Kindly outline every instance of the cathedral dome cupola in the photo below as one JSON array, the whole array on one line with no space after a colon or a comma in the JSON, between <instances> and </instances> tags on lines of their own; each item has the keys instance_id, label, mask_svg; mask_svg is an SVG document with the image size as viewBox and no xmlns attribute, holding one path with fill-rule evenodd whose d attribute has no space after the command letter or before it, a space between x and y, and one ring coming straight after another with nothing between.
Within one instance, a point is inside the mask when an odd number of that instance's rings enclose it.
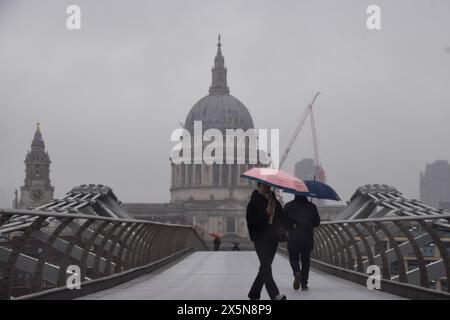
<instances>
[{"instance_id":1,"label":"cathedral dome cupola","mask_svg":"<svg viewBox=\"0 0 450 320\"><path fill-rule=\"evenodd\" d=\"M217 53L214 60L214 66L212 69L212 83L209 89L209 93L219 95L225 94L229 94L229 89L227 85L227 71L221 49L221 40L220 35L218 36Z\"/></svg>"}]
</instances>

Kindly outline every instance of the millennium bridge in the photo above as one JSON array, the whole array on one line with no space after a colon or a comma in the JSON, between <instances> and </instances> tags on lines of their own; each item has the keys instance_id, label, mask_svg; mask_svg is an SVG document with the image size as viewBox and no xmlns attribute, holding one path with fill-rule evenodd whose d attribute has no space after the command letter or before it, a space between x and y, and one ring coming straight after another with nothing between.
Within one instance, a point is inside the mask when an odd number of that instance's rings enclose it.
<instances>
[{"instance_id":1,"label":"millennium bridge","mask_svg":"<svg viewBox=\"0 0 450 320\"><path fill-rule=\"evenodd\" d=\"M100 185L83 185L73 189L63 198L31 210L0 209L0 299L6 299L213 299L247 299L247 293L259 267L256 255L253 251L209 251L208 246L191 226L158 223L133 219L126 212L110 188ZM334 221L325 221L315 229L315 242L310 279L311 290L298 292L292 289L292 277L285 250L281 244L273 265L274 277L282 293L290 299L449 299L450 212L429 207L417 200L406 199L396 188L385 185L367 185L358 189ZM374 275L380 286L370 290L366 284L373 280ZM269 299L264 291L261 299ZM379 279L374 272L379 271Z\"/></svg>"}]
</instances>

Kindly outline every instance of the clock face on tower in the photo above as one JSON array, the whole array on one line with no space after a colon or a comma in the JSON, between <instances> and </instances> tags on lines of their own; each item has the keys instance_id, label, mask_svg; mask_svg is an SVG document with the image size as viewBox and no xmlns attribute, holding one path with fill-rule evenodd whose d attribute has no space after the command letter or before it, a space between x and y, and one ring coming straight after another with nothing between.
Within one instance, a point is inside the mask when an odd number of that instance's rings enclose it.
<instances>
[{"instance_id":1,"label":"clock face on tower","mask_svg":"<svg viewBox=\"0 0 450 320\"><path fill-rule=\"evenodd\" d=\"M44 191L40 188L38 187L31 189L31 197L33 200L34 201L38 201L42 200L44 195Z\"/></svg>"}]
</instances>

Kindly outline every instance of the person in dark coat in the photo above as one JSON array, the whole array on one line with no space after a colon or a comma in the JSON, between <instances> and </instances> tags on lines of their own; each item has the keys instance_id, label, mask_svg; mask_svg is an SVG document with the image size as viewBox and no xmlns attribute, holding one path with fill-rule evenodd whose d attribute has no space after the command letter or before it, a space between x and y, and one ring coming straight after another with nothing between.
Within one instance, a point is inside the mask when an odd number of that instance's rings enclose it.
<instances>
[{"instance_id":1,"label":"person in dark coat","mask_svg":"<svg viewBox=\"0 0 450 320\"><path fill-rule=\"evenodd\" d=\"M277 252L280 220L283 213L282 207L269 186L259 183L258 182L257 189L253 191L250 201L247 206L246 217L250 238L254 243L256 253L260 263L259 271L249 292L248 297L253 300L259 300L264 284L271 300L285 300L286 296L280 294L279 290L273 278L271 265Z\"/></svg>"},{"instance_id":2,"label":"person in dark coat","mask_svg":"<svg viewBox=\"0 0 450 320\"><path fill-rule=\"evenodd\" d=\"M301 284L302 290L308 290L308 283L310 264L310 255L313 248L313 229L320 224L320 217L316 205L311 202L304 196L296 195L294 200L286 204L284 210L290 225L289 225L288 246L290 264L293 271L294 279L293 286L295 290L299 289ZM301 269L300 266L300 259L301 261Z\"/></svg>"},{"instance_id":3,"label":"person in dark coat","mask_svg":"<svg viewBox=\"0 0 450 320\"><path fill-rule=\"evenodd\" d=\"M219 251L220 249L221 242L220 238L218 238L216 237L213 241L214 247L214 251Z\"/></svg>"}]
</instances>

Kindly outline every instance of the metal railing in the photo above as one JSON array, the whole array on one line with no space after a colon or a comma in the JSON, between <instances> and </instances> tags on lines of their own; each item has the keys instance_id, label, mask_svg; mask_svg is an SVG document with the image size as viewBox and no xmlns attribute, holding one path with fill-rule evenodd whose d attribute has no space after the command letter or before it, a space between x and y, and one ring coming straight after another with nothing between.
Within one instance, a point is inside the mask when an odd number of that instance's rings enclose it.
<instances>
[{"instance_id":1,"label":"metal railing","mask_svg":"<svg viewBox=\"0 0 450 320\"><path fill-rule=\"evenodd\" d=\"M82 282L98 279L150 264L174 254L190 248L197 250L207 250L207 246L194 229L189 226L163 224L140 220L127 220L89 215L52 213L33 210L0 210L0 299L9 299L60 287L65 287L74 270L80 270L80 278Z\"/></svg>"},{"instance_id":2,"label":"metal railing","mask_svg":"<svg viewBox=\"0 0 450 320\"><path fill-rule=\"evenodd\" d=\"M417 286L442 292L449 292L450 268L449 254L450 250L450 214L440 214L436 215L374 218L370 219L359 219L324 222L314 230L314 249L312 258L329 265L365 274L369 265L377 265L380 269L382 279L398 282L404 284Z\"/></svg>"}]
</instances>

